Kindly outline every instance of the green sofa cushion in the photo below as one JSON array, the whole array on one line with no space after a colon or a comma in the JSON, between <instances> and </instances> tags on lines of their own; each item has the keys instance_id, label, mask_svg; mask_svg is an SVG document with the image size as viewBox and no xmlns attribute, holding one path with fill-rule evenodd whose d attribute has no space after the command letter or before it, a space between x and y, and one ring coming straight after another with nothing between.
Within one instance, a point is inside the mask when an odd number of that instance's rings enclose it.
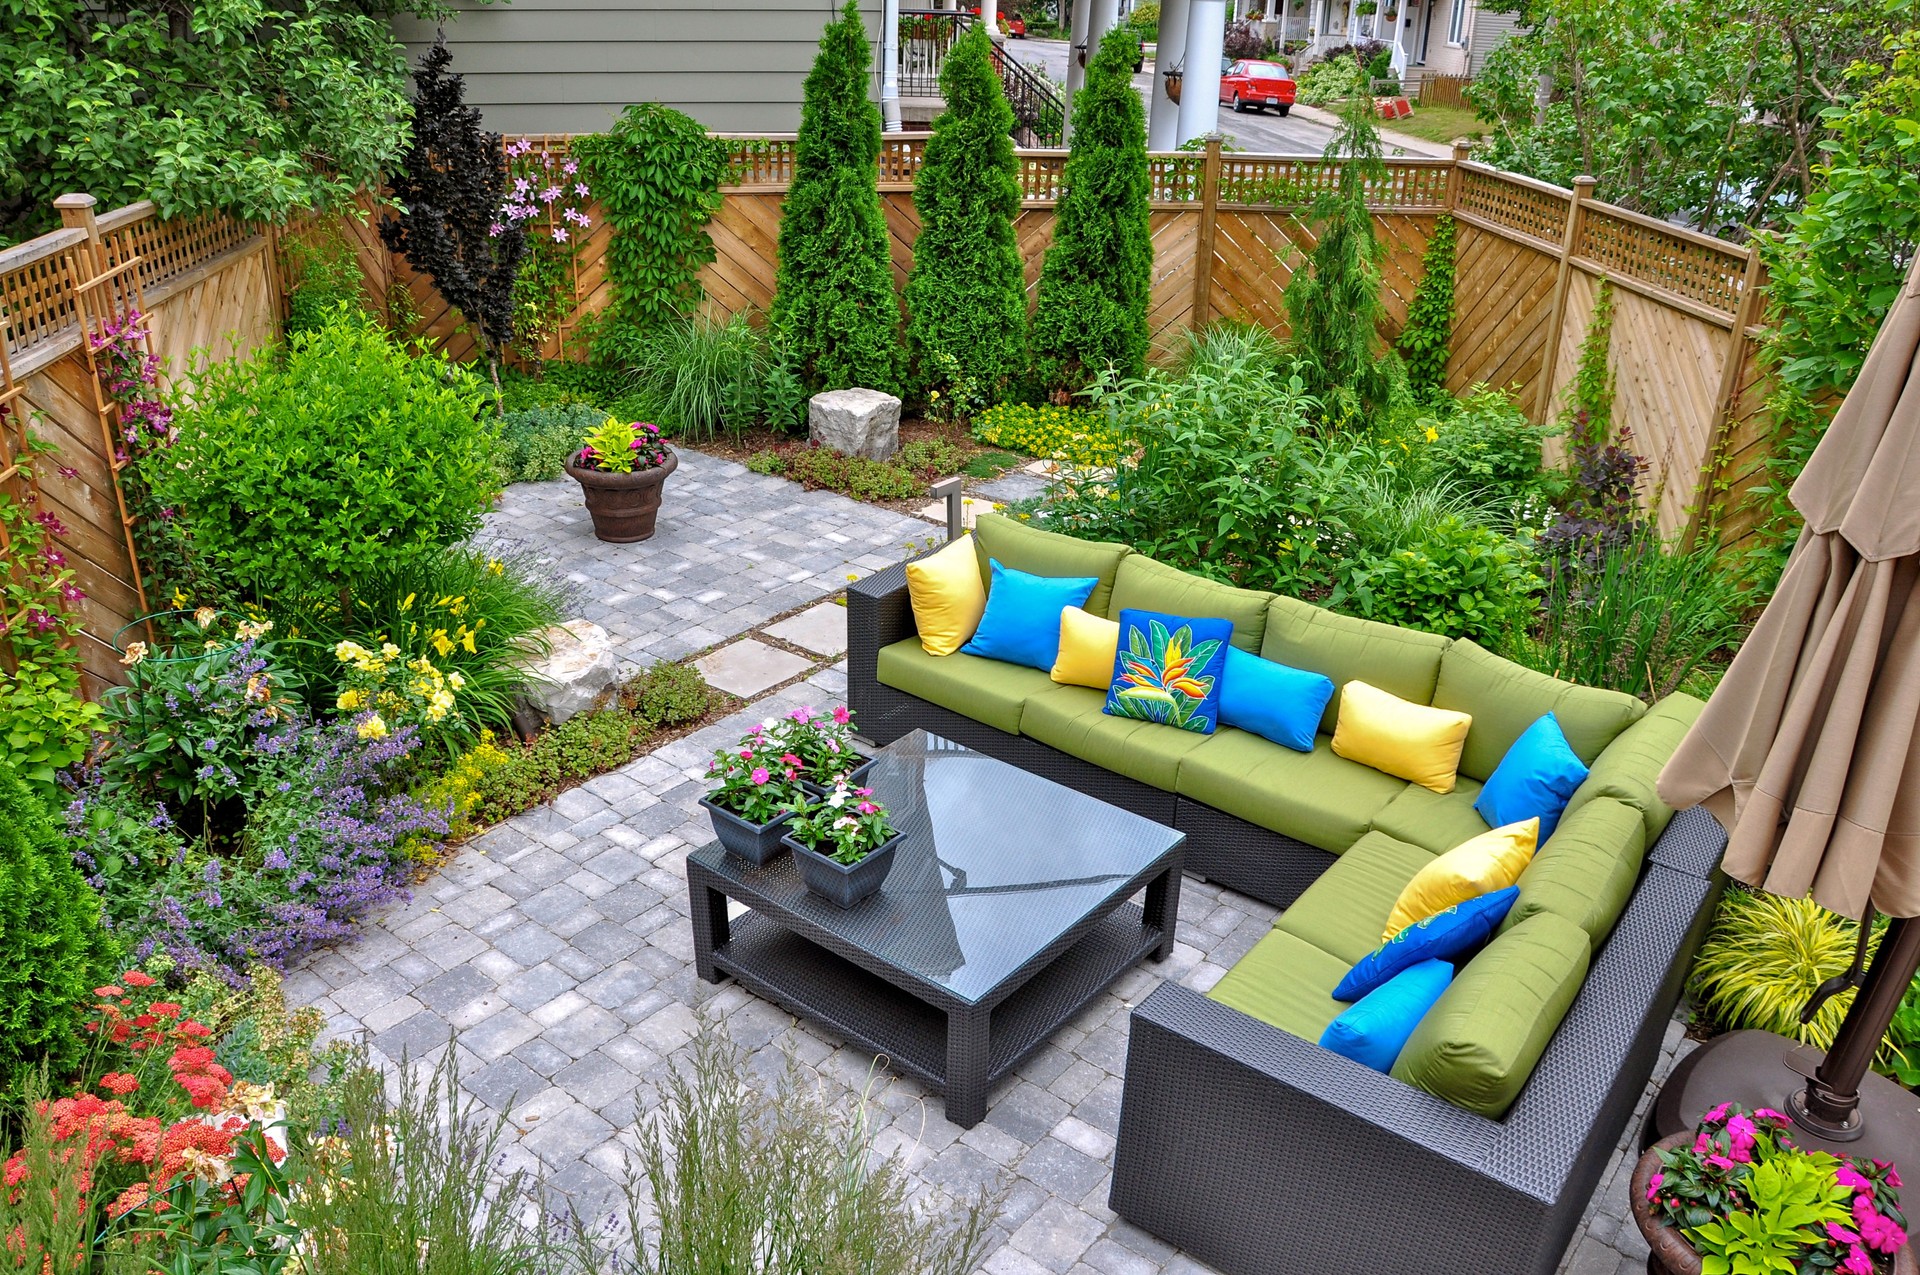
<instances>
[{"instance_id":1,"label":"green sofa cushion","mask_svg":"<svg viewBox=\"0 0 1920 1275\"><path fill-rule=\"evenodd\" d=\"M1642 812L1648 845L1656 841L1674 812L1658 796L1656 785L1659 773L1705 706L1701 700L1678 692L1663 699L1609 745L1593 765L1589 777L1575 792L1568 802L1567 816L1599 797L1613 797Z\"/></svg>"},{"instance_id":2,"label":"green sofa cushion","mask_svg":"<svg viewBox=\"0 0 1920 1275\"><path fill-rule=\"evenodd\" d=\"M1335 727L1344 683L1357 679L1423 706L1431 702L1443 654L1450 640L1445 637L1338 614L1289 597L1276 596L1269 607L1260 653L1265 658L1329 677L1337 688L1322 717L1321 730L1330 735Z\"/></svg>"},{"instance_id":3,"label":"green sofa cushion","mask_svg":"<svg viewBox=\"0 0 1920 1275\"><path fill-rule=\"evenodd\" d=\"M1589 967L1590 949L1587 933L1569 920L1543 912L1498 935L1457 973L1451 985L1416 1028L1392 1069L1393 1076L1469 1111L1495 1119L1503 1117L1519 1093L1583 983Z\"/></svg>"},{"instance_id":4,"label":"green sofa cushion","mask_svg":"<svg viewBox=\"0 0 1920 1275\"><path fill-rule=\"evenodd\" d=\"M1648 842L1641 812L1615 798L1597 798L1565 818L1519 878L1519 898L1503 923L1503 930L1514 928L1536 914L1551 913L1580 926L1596 950L1612 929L1634 888Z\"/></svg>"},{"instance_id":5,"label":"green sofa cushion","mask_svg":"<svg viewBox=\"0 0 1920 1275\"><path fill-rule=\"evenodd\" d=\"M1207 993L1210 998L1311 1042L1317 1042L1327 1025L1349 1007L1347 1003L1334 1000L1330 994L1350 968L1349 964L1288 932L1271 930Z\"/></svg>"},{"instance_id":6,"label":"green sofa cushion","mask_svg":"<svg viewBox=\"0 0 1920 1275\"><path fill-rule=\"evenodd\" d=\"M1352 965L1382 944L1382 933L1403 887L1436 857L1424 849L1374 830L1361 837L1276 920L1275 928L1297 936Z\"/></svg>"},{"instance_id":7,"label":"green sofa cushion","mask_svg":"<svg viewBox=\"0 0 1920 1275\"><path fill-rule=\"evenodd\" d=\"M1168 566L1136 552L1121 560L1112 592L1109 618L1117 619L1122 608L1142 609L1191 618L1225 618L1233 623L1232 645L1253 654L1259 652L1272 594L1230 586Z\"/></svg>"},{"instance_id":8,"label":"green sofa cushion","mask_svg":"<svg viewBox=\"0 0 1920 1275\"><path fill-rule=\"evenodd\" d=\"M977 721L1009 733L1019 733L1024 703L1032 696L1058 689L1045 671L957 652L946 656L929 655L916 636L884 647L878 654L878 681L965 715Z\"/></svg>"},{"instance_id":9,"label":"green sofa cushion","mask_svg":"<svg viewBox=\"0 0 1920 1275\"><path fill-rule=\"evenodd\" d=\"M1207 736L1166 725L1108 715L1103 710L1107 693L1083 687L1055 686L1049 691L1029 697L1019 723L1021 733L1083 760L1170 792L1175 790L1177 772L1182 758L1206 742Z\"/></svg>"},{"instance_id":10,"label":"green sofa cushion","mask_svg":"<svg viewBox=\"0 0 1920 1275\"><path fill-rule=\"evenodd\" d=\"M1432 706L1470 713L1473 719L1460 764L1461 773L1485 781L1521 733L1545 713L1554 713L1574 752L1589 766L1620 733L1646 713L1645 703L1632 695L1563 681L1524 667L1464 639L1453 642L1442 656Z\"/></svg>"},{"instance_id":11,"label":"green sofa cushion","mask_svg":"<svg viewBox=\"0 0 1920 1275\"><path fill-rule=\"evenodd\" d=\"M1224 726L1181 759L1176 789L1181 795L1332 853L1342 853L1367 831L1374 817L1406 787L1406 782L1333 754L1327 736L1318 737L1313 753L1299 753L1249 733Z\"/></svg>"},{"instance_id":12,"label":"green sofa cushion","mask_svg":"<svg viewBox=\"0 0 1920 1275\"><path fill-rule=\"evenodd\" d=\"M983 585L991 587L990 560L996 559L1007 567L1032 574L1051 577L1096 577L1098 581L1084 608L1095 615L1107 615L1117 570L1132 549L1123 544L1089 541L1048 531L999 513L980 515L973 535Z\"/></svg>"},{"instance_id":13,"label":"green sofa cushion","mask_svg":"<svg viewBox=\"0 0 1920 1275\"><path fill-rule=\"evenodd\" d=\"M1444 853L1490 830L1487 821L1472 807L1482 788L1480 781L1460 775L1453 792L1438 794L1418 784L1412 784L1374 817L1372 829L1422 848L1434 855Z\"/></svg>"}]
</instances>

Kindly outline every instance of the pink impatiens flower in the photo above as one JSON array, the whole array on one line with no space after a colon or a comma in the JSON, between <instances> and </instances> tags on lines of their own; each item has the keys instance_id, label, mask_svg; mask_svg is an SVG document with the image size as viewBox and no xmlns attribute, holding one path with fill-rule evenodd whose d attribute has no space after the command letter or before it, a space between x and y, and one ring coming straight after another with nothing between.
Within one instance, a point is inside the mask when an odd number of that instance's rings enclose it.
<instances>
[{"instance_id":1,"label":"pink impatiens flower","mask_svg":"<svg viewBox=\"0 0 1920 1275\"><path fill-rule=\"evenodd\" d=\"M1843 1162L1835 1170L1837 1182L1850 1190L1871 1192L1873 1184L1848 1163Z\"/></svg>"},{"instance_id":2,"label":"pink impatiens flower","mask_svg":"<svg viewBox=\"0 0 1920 1275\"><path fill-rule=\"evenodd\" d=\"M1646 1192L1646 1198L1650 1203L1656 1199L1657 1193L1664 1180L1664 1173L1656 1172L1651 1176Z\"/></svg>"},{"instance_id":3,"label":"pink impatiens flower","mask_svg":"<svg viewBox=\"0 0 1920 1275\"><path fill-rule=\"evenodd\" d=\"M1702 1124L1720 1124L1726 1120L1731 1104L1724 1102L1705 1113L1702 1119Z\"/></svg>"},{"instance_id":4,"label":"pink impatiens flower","mask_svg":"<svg viewBox=\"0 0 1920 1275\"><path fill-rule=\"evenodd\" d=\"M1903 1183L1893 1162L1880 1160L1876 1158L1872 1162L1877 1169L1883 1172L1888 1185L1896 1189L1902 1187Z\"/></svg>"},{"instance_id":5,"label":"pink impatiens flower","mask_svg":"<svg viewBox=\"0 0 1920 1275\"><path fill-rule=\"evenodd\" d=\"M844 726L850 722L851 714L845 705L836 705L833 710L832 716L835 723Z\"/></svg>"},{"instance_id":6,"label":"pink impatiens flower","mask_svg":"<svg viewBox=\"0 0 1920 1275\"><path fill-rule=\"evenodd\" d=\"M1728 1120L1727 1127L1729 1138L1729 1155L1733 1161L1751 1162L1757 1131L1752 1121L1744 1115L1735 1114Z\"/></svg>"},{"instance_id":7,"label":"pink impatiens flower","mask_svg":"<svg viewBox=\"0 0 1920 1275\"><path fill-rule=\"evenodd\" d=\"M1864 1248L1855 1243L1850 1249L1846 1257L1836 1269L1847 1275L1874 1275L1874 1268L1872 1258Z\"/></svg>"},{"instance_id":8,"label":"pink impatiens flower","mask_svg":"<svg viewBox=\"0 0 1920 1275\"><path fill-rule=\"evenodd\" d=\"M752 782L756 785L763 785L769 782L770 778L770 772L764 767L756 767L751 774Z\"/></svg>"}]
</instances>

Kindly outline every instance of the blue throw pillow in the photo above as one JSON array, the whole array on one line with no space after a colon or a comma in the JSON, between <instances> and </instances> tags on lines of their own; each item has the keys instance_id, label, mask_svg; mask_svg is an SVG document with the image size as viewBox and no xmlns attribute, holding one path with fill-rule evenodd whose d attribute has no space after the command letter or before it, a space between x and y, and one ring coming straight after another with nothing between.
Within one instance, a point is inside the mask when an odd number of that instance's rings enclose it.
<instances>
[{"instance_id":1,"label":"blue throw pillow","mask_svg":"<svg viewBox=\"0 0 1920 1275\"><path fill-rule=\"evenodd\" d=\"M1220 722L1258 735L1296 751L1312 752L1321 716L1334 691L1334 684L1326 677L1263 658L1230 646L1227 650L1219 712Z\"/></svg>"},{"instance_id":2,"label":"blue throw pillow","mask_svg":"<svg viewBox=\"0 0 1920 1275\"><path fill-rule=\"evenodd\" d=\"M1589 769L1572 750L1553 712L1536 720L1516 739L1483 787L1474 807L1493 828L1535 817L1540 819L1538 844L1544 846L1575 790L1588 778Z\"/></svg>"},{"instance_id":3,"label":"blue throw pillow","mask_svg":"<svg viewBox=\"0 0 1920 1275\"><path fill-rule=\"evenodd\" d=\"M1453 966L1444 960L1430 959L1416 963L1361 999L1327 1026L1319 1042L1322 1047L1382 1072L1389 1072L1418 1023L1449 986L1454 974Z\"/></svg>"},{"instance_id":4,"label":"blue throw pillow","mask_svg":"<svg viewBox=\"0 0 1920 1275\"><path fill-rule=\"evenodd\" d=\"M1419 962L1430 959L1447 960L1481 943L1496 929L1519 895L1518 886L1510 886L1454 905L1401 930L1352 968L1332 993L1336 1000L1356 1001Z\"/></svg>"},{"instance_id":5,"label":"blue throw pillow","mask_svg":"<svg viewBox=\"0 0 1920 1275\"><path fill-rule=\"evenodd\" d=\"M1211 734L1217 726L1221 685L1232 628L1231 620L1216 618L1189 618L1124 608L1117 617L1120 627L1113 676L1104 710L1109 715L1169 725L1196 733Z\"/></svg>"},{"instance_id":6,"label":"blue throw pillow","mask_svg":"<svg viewBox=\"0 0 1920 1275\"><path fill-rule=\"evenodd\" d=\"M966 653L1049 671L1058 657L1062 610L1084 605L1099 580L1094 577L1044 577L1005 567L999 561L990 559L991 581L985 611L972 638L959 649Z\"/></svg>"}]
</instances>

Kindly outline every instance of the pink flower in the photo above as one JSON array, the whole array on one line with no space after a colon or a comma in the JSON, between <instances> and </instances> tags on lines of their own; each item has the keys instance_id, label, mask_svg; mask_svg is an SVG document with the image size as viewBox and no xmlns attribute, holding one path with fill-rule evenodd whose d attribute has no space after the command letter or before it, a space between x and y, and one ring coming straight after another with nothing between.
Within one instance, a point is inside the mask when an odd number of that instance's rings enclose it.
<instances>
[{"instance_id":1,"label":"pink flower","mask_svg":"<svg viewBox=\"0 0 1920 1275\"><path fill-rule=\"evenodd\" d=\"M789 752L781 755L779 759L781 762L789 766L798 766L802 764L802 759L793 753Z\"/></svg>"},{"instance_id":2,"label":"pink flower","mask_svg":"<svg viewBox=\"0 0 1920 1275\"><path fill-rule=\"evenodd\" d=\"M1651 1177L1646 1192L1646 1198L1650 1203L1656 1199L1657 1193L1664 1180L1664 1172L1655 1172Z\"/></svg>"},{"instance_id":3,"label":"pink flower","mask_svg":"<svg viewBox=\"0 0 1920 1275\"><path fill-rule=\"evenodd\" d=\"M812 708L803 706L792 711L789 715L790 719L799 724L805 725L811 722L814 716Z\"/></svg>"},{"instance_id":4,"label":"pink flower","mask_svg":"<svg viewBox=\"0 0 1920 1275\"><path fill-rule=\"evenodd\" d=\"M755 755L751 748L743 747L739 752L739 756L743 759L752 759Z\"/></svg>"},{"instance_id":5,"label":"pink flower","mask_svg":"<svg viewBox=\"0 0 1920 1275\"><path fill-rule=\"evenodd\" d=\"M1872 1259L1865 1249L1856 1244L1851 1247L1846 1258L1837 1269L1847 1275L1875 1275Z\"/></svg>"},{"instance_id":6,"label":"pink flower","mask_svg":"<svg viewBox=\"0 0 1920 1275\"><path fill-rule=\"evenodd\" d=\"M1757 1130L1752 1121L1744 1115L1735 1114L1728 1120L1727 1127L1730 1141L1729 1154L1733 1160L1741 1162L1751 1162Z\"/></svg>"},{"instance_id":7,"label":"pink flower","mask_svg":"<svg viewBox=\"0 0 1920 1275\"><path fill-rule=\"evenodd\" d=\"M1705 1159L1705 1163L1710 1167L1727 1171L1734 1169L1736 1164L1735 1160L1719 1154L1710 1154Z\"/></svg>"},{"instance_id":8,"label":"pink flower","mask_svg":"<svg viewBox=\"0 0 1920 1275\"><path fill-rule=\"evenodd\" d=\"M1763 1107L1755 1110L1754 1115L1755 1119L1766 1122L1782 1125L1789 1123L1789 1117L1783 1113L1775 1109Z\"/></svg>"},{"instance_id":9,"label":"pink flower","mask_svg":"<svg viewBox=\"0 0 1920 1275\"><path fill-rule=\"evenodd\" d=\"M1865 1191L1870 1192L1873 1188L1873 1184L1856 1170L1850 1163L1842 1162L1835 1170L1837 1183L1854 1191Z\"/></svg>"},{"instance_id":10,"label":"pink flower","mask_svg":"<svg viewBox=\"0 0 1920 1275\"><path fill-rule=\"evenodd\" d=\"M1855 1197L1852 1210L1855 1223L1866 1245L1881 1252L1894 1253L1906 1242L1906 1233L1898 1224L1875 1211L1872 1196L1863 1193Z\"/></svg>"},{"instance_id":11,"label":"pink flower","mask_svg":"<svg viewBox=\"0 0 1920 1275\"><path fill-rule=\"evenodd\" d=\"M1875 1167L1883 1172L1887 1185L1897 1189L1904 1186L1893 1162L1874 1159L1873 1163Z\"/></svg>"},{"instance_id":12,"label":"pink flower","mask_svg":"<svg viewBox=\"0 0 1920 1275\"><path fill-rule=\"evenodd\" d=\"M1858 1234L1837 1223L1830 1222L1825 1224L1825 1228L1830 1239L1837 1244L1848 1245L1857 1243L1860 1238Z\"/></svg>"},{"instance_id":13,"label":"pink flower","mask_svg":"<svg viewBox=\"0 0 1920 1275\"><path fill-rule=\"evenodd\" d=\"M833 710L832 716L835 723L844 726L850 722L851 714L845 705L836 705Z\"/></svg>"},{"instance_id":14,"label":"pink flower","mask_svg":"<svg viewBox=\"0 0 1920 1275\"><path fill-rule=\"evenodd\" d=\"M769 782L770 778L770 772L764 767L757 767L752 771L751 776L752 782L756 785L763 785Z\"/></svg>"},{"instance_id":15,"label":"pink flower","mask_svg":"<svg viewBox=\"0 0 1920 1275\"><path fill-rule=\"evenodd\" d=\"M1713 1145L1711 1141L1705 1133L1696 1133L1696 1139L1692 1149L1695 1155L1703 1156L1708 1154L1711 1150Z\"/></svg>"},{"instance_id":16,"label":"pink flower","mask_svg":"<svg viewBox=\"0 0 1920 1275\"><path fill-rule=\"evenodd\" d=\"M570 176L575 174L578 169L578 162L570 159L562 166L562 174Z\"/></svg>"},{"instance_id":17,"label":"pink flower","mask_svg":"<svg viewBox=\"0 0 1920 1275\"><path fill-rule=\"evenodd\" d=\"M552 238L555 243L567 243L570 235L564 226L555 226L552 231Z\"/></svg>"},{"instance_id":18,"label":"pink flower","mask_svg":"<svg viewBox=\"0 0 1920 1275\"><path fill-rule=\"evenodd\" d=\"M868 815L876 813L878 808L872 803L868 801L861 801L856 807L857 814Z\"/></svg>"},{"instance_id":19,"label":"pink flower","mask_svg":"<svg viewBox=\"0 0 1920 1275\"><path fill-rule=\"evenodd\" d=\"M1724 1102L1709 1110L1702 1118L1702 1124L1720 1124L1726 1120L1731 1104Z\"/></svg>"}]
</instances>

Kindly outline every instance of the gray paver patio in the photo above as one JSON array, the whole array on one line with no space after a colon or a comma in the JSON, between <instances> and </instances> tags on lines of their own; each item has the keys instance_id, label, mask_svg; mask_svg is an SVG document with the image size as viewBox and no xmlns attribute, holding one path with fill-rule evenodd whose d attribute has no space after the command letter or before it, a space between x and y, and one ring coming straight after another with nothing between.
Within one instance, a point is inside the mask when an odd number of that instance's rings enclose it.
<instances>
[{"instance_id":1,"label":"gray paver patio","mask_svg":"<svg viewBox=\"0 0 1920 1275\"><path fill-rule=\"evenodd\" d=\"M763 718L808 702L821 708L842 700L845 664L829 665L732 715L483 833L354 943L318 956L288 978L288 995L320 1007L335 1034L362 1034L380 1060L434 1062L452 1042L467 1093L513 1121L504 1167L532 1169L587 1212L604 1207L627 1170L634 1119L655 1108L668 1063L684 1055L701 1012L721 1015L757 1070L772 1075L787 1047L827 1084L849 1092L866 1084L872 1059L819 1026L800 1022L734 985L708 986L694 975L684 857L712 836L699 800L708 754ZM1166 977L1205 991L1269 929L1275 910L1202 881L1185 882L1173 957L1129 972L996 1089L986 1121L965 1131L944 1120L940 1100L914 1081L881 1073L873 1120L878 1148L902 1156L919 1191L964 1194L991 1180L1007 1189L982 1270L992 1275L1176 1275L1208 1269L1106 1209L1108 1177L1117 1129L1129 1010ZM894 560L923 525L683 451L677 536L640 546L601 546L589 536L571 483L512 487L495 521L538 554L578 565L598 585L660 575L662 559L686 563L664 576L696 612L659 624L656 593L601 594L599 622L626 641L631 659L668 658L682 623L710 634L680 653L742 633L817 594ZM1562 1275L1624 1275L1642 1269L1647 1250L1625 1215L1631 1148L1615 1152L1562 1267ZM785 522L838 529L827 561L811 555L822 531L789 536ZM1679 1022L1671 1023L1655 1075L1662 1078L1684 1045Z\"/></svg>"},{"instance_id":2,"label":"gray paver patio","mask_svg":"<svg viewBox=\"0 0 1920 1275\"><path fill-rule=\"evenodd\" d=\"M750 638L744 638L716 649L694 662L710 685L743 698L751 698L811 668L812 660Z\"/></svg>"},{"instance_id":3,"label":"gray paver patio","mask_svg":"<svg viewBox=\"0 0 1920 1275\"><path fill-rule=\"evenodd\" d=\"M809 492L783 479L754 473L736 463L682 447L679 467L669 479L655 537L639 544L608 545L594 538L580 490L571 479L512 485L486 519L482 540L522 547L539 566L571 582L578 596L573 612L606 628L626 666L680 659L845 587L849 575L864 575L901 559L906 543L929 534L928 523L825 491Z\"/></svg>"},{"instance_id":4,"label":"gray paver patio","mask_svg":"<svg viewBox=\"0 0 1920 1275\"><path fill-rule=\"evenodd\" d=\"M847 614L844 606L836 602L823 602L766 628L767 635L823 657L836 657L845 653L847 646Z\"/></svg>"}]
</instances>

